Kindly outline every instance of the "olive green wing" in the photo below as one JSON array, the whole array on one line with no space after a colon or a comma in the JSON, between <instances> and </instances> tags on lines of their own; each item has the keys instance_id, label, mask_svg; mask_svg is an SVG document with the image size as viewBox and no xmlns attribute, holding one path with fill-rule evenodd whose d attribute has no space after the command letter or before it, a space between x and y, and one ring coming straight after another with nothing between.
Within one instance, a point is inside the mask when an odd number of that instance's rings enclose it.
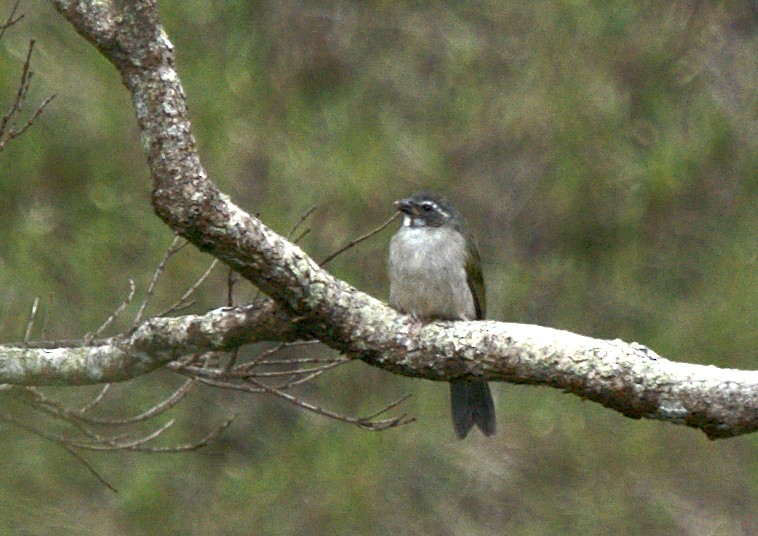
<instances>
[{"instance_id":1,"label":"olive green wing","mask_svg":"<svg viewBox=\"0 0 758 536\"><path fill-rule=\"evenodd\" d=\"M481 320L485 318L486 314L485 289L481 266L481 261L479 252L475 242L472 237L467 236L467 257L466 264L467 282L473 296L477 320Z\"/></svg>"}]
</instances>

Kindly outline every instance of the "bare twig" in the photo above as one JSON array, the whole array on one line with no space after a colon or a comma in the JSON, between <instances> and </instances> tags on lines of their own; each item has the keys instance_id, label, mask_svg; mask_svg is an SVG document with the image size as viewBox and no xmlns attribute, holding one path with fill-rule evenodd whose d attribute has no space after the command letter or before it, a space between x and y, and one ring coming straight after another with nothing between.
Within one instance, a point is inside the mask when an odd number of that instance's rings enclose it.
<instances>
[{"instance_id":1,"label":"bare twig","mask_svg":"<svg viewBox=\"0 0 758 536\"><path fill-rule=\"evenodd\" d=\"M165 367L175 372L189 376L204 384L215 388L233 390L257 394L267 393L281 398L303 409L371 430L381 430L408 423L414 420L404 414L400 416L376 421L376 417L399 405L407 397L395 402L368 416L362 417L352 417L332 411L284 392L296 386L312 381L326 372L351 361L350 359L340 356L329 358L314 358L278 359L274 360L264 359L281 351L284 347L301 346L307 344L314 344L314 341L299 341L292 343L279 344L259 354L258 359L230 368L209 368L206 364L196 365L191 362L174 361ZM277 371L254 371L255 366L282 366L303 364L318 364L318 366ZM262 382L259 378L275 378L283 376L288 377L284 382L277 386L272 386Z\"/></svg>"},{"instance_id":2,"label":"bare twig","mask_svg":"<svg viewBox=\"0 0 758 536\"><path fill-rule=\"evenodd\" d=\"M229 371L235 368L236 361L238 357L239 353L239 348L236 348L230 352L230 356L225 367L225 371Z\"/></svg>"},{"instance_id":3,"label":"bare twig","mask_svg":"<svg viewBox=\"0 0 758 536\"><path fill-rule=\"evenodd\" d=\"M258 359L265 358L269 357L276 354L282 350L289 344L285 342L284 343L280 343L269 349L261 352L261 353L249 362L242 364L237 368L240 370L246 370L257 366Z\"/></svg>"},{"instance_id":4,"label":"bare twig","mask_svg":"<svg viewBox=\"0 0 758 536\"><path fill-rule=\"evenodd\" d=\"M205 282L218 263L218 259L214 259L206 270L191 287L189 287L185 293L173 304L168 308L158 314L157 316L165 316L173 313L191 304L187 301L192 294Z\"/></svg>"},{"instance_id":5,"label":"bare twig","mask_svg":"<svg viewBox=\"0 0 758 536\"><path fill-rule=\"evenodd\" d=\"M74 447L64 441L58 441L52 440L50 436L22 422L7 416L0 416L0 420L3 420L40 438L48 441L52 441L62 447L81 463L98 481L114 492L118 490L110 483L80 454L76 451Z\"/></svg>"},{"instance_id":6,"label":"bare twig","mask_svg":"<svg viewBox=\"0 0 758 536\"><path fill-rule=\"evenodd\" d=\"M87 424L58 403L58 402L49 398L36 388L32 387L18 388L12 392L18 399L27 400L31 399L31 406L36 409L57 420L65 421L75 427L85 436L96 442L104 439L97 432L89 428Z\"/></svg>"},{"instance_id":7,"label":"bare twig","mask_svg":"<svg viewBox=\"0 0 758 536\"><path fill-rule=\"evenodd\" d=\"M31 337L31 334L36 316L38 311L39 302L39 298L38 296L34 298L32 306L29 317L24 334L23 343L27 344Z\"/></svg>"},{"instance_id":8,"label":"bare twig","mask_svg":"<svg viewBox=\"0 0 758 536\"><path fill-rule=\"evenodd\" d=\"M315 367L279 371L259 372L251 372L248 367L243 371L239 366L229 371L176 363L168 363L167 368L176 372L188 373L192 376L226 380L245 380L250 377L265 378L274 378L278 377L307 375L319 372L323 372L344 364L350 362L349 358L344 360L336 361Z\"/></svg>"},{"instance_id":9,"label":"bare twig","mask_svg":"<svg viewBox=\"0 0 758 536\"><path fill-rule=\"evenodd\" d=\"M362 428L375 431L382 430L410 423L415 419L407 417L405 414L393 418L376 421L371 421L367 419L350 417L328 410L309 402L300 399L290 394L267 385L264 383L252 378L246 380L255 387L271 394L305 410L341 421L357 425ZM386 410L381 410L379 414L383 413Z\"/></svg>"},{"instance_id":10,"label":"bare twig","mask_svg":"<svg viewBox=\"0 0 758 536\"><path fill-rule=\"evenodd\" d=\"M16 0L12 6L11 11L9 15L4 23L0 24L0 38L1 40L6 30L24 18L24 15L22 14L16 17L16 13L20 2L20 0Z\"/></svg>"},{"instance_id":11,"label":"bare twig","mask_svg":"<svg viewBox=\"0 0 758 536\"><path fill-rule=\"evenodd\" d=\"M40 339L45 339L47 335L48 324L50 317L50 306L44 309L44 314L40 331L40 336L39 334ZM48 297L48 303L52 303L53 299L53 294L49 292Z\"/></svg>"},{"instance_id":12,"label":"bare twig","mask_svg":"<svg viewBox=\"0 0 758 536\"><path fill-rule=\"evenodd\" d=\"M72 447L66 444L60 444L65 449L85 467L100 483L104 485L116 494L119 491L109 482L80 454Z\"/></svg>"},{"instance_id":13,"label":"bare twig","mask_svg":"<svg viewBox=\"0 0 758 536\"><path fill-rule=\"evenodd\" d=\"M238 370L246 370L261 365L297 364L316 363L331 363L345 358L340 357L334 358L300 358L276 360L265 359L278 353L284 349L309 345L320 344L320 340L314 339L313 340L297 341L280 343L273 347L262 352L252 360L237 367Z\"/></svg>"},{"instance_id":14,"label":"bare twig","mask_svg":"<svg viewBox=\"0 0 758 536\"><path fill-rule=\"evenodd\" d=\"M411 394L406 394L395 401L382 408L378 411L363 418L369 420L377 417L400 405L401 404L412 396Z\"/></svg>"},{"instance_id":15,"label":"bare twig","mask_svg":"<svg viewBox=\"0 0 758 536\"><path fill-rule=\"evenodd\" d=\"M227 292L226 303L228 307L234 307L234 288L240 279L238 273L229 268L227 275ZM235 348L230 354L229 360L227 361L226 370L231 370L235 365L239 352L239 348Z\"/></svg>"},{"instance_id":16,"label":"bare twig","mask_svg":"<svg viewBox=\"0 0 758 536\"><path fill-rule=\"evenodd\" d=\"M100 335L115 321L131 302L134 296L136 289L135 283L130 277L129 282L129 288L127 296L117 308L113 312L94 333L86 334L84 338L88 343Z\"/></svg>"},{"instance_id":17,"label":"bare twig","mask_svg":"<svg viewBox=\"0 0 758 536\"><path fill-rule=\"evenodd\" d=\"M300 227L311 214L316 210L317 206L313 205L307 209L291 229L287 235L288 240L289 238L290 240Z\"/></svg>"},{"instance_id":18,"label":"bare twig","mask_svg":"<svg viewBox=\"0 0 758 536\"><path fill-rule=\"evenodd\" d=\"M168 411L186 397L196 384L195 380L190 378L166 398L139 414L120 419L110 419L90 417L84 414L93 406L93 402L79 410L73 410L67 407L59 401L49 397L36 388L25 388L26 393L31 393L34 398L32 402L34 406L51 415L77 425L122 426L146 421ZM105 388L96 399L102 399Z\"/></svg>"},{"instance_id":19,"label":"bare twig","mask_svg":"<svg viewBox=\"0 0 758 536\"><path fill-rule=\"evenodd\" d=\"M187 444L159 447L148 446L145 444L160 436L174 424L175 420L170 420L149 434L139 437L125 440L126 436L115 436L108 438L104 438L95 434L88 434L95 441L81 441L49 432L44 432L28 425L12 417L0 415L0 420L4 420L43 438L69 448L102 451L124 450L157 453L181 452L198 449L207 445L219 436L231 423L236 418L234 414L211 432L197 441Z\"/></svg>"},{"instance_id":20,"label":"bare twig","mask_svg":"<svg viewBox=\"0 0 758 536\"><path fill-rule=\"evenodd\" d=\"M257 361L253 364L256 366L264 366L300 364L305 364L334 363L351 362L350 358L339 356L335 357L327 358L303 358L281 359ZM247 363L244 365L251 365L254 363Z\"/></svg>"},{"instance_id":21,"label":"bare twig","mask_svg":"<svg viewBox=\"0 0 758 536\"><path fill-rule=\"evenodd\" d=\"M183 399L199 381L190 377L169 396L143 413L124 419L99 419L83 415L104 397L108 387L104 387L91 403L79 410L71 410L58 400L49 397L35 387L13 388L12 393L21 400L31 401L31 406L57 421L63 421L73 426L81 435L77 437L53 432L44 427L34 426L8 415L0 414L0 420L7 422L31 433L45 440L53 442L64 448L80 462L96 478L110 489L116 491L115 487L106 480L78 451L82 449L97 451L108 451L121 450L160 453L181 452L198 449L207 445L219 436L231 423L236 416L233 415L205 436L191 443L163 446L155 446L147 444L160 436L173 425L174 421L170 420L149 433L139 435L117 434L103 435L90 426L102 426L129 425L148 421L165 412Z\"/></svg>"},{"instance_id":22,"label":"bare twig","mask_svg":"<svg viewBox=\"0 0 758 536\"><path fill-rule=\"evenodd\" d=\"M106 425L123 425L146 421L163 413L174 407L191 392L197 383L193 378L187 380L169 396L160 402L154 405L147 410L134 416L122 419L90 419L90 422Z\"/></svg>"},{"instance_id":23,"label":"bare twig","mask_svg":"<svg viewBox=\"0 0 758 536\"><path fill-rule=\"evenodd\" d=\"M399 216L399 212L395 212L390 218L374 229L363 235L362 235L351 241L328 256L319 263L321 267L323 267L341 254L363 241L377 234L389 225Z\"/></svg>"},{"instance_id":24,"label":"bare twig","mask_svg":"<svg viewBox=\"0 0 758 536\"><path fill-rule=\"evenodd\" d=\"M133 326L136 326L142 319L145 310L149 302L152 297L159 278L163 272L168 261L173 255L187 245L186 241L179 245L181 239L179 236L175 236L172 243L166 251L162 259L156 268L143 300L133 322Z\"/></svg>"},{"instance_id":25,"label":"bare twig","mask_svg":"<svg viewBox=\"0 0 758 536\"><path fill-rule=\"evenodd\" d=\"M189 443L182 445L177 445L165 447L146 447L139 449L144 452L157 453L171 453L193 451L206 446L212 442L220 436L226 428L228 428L237 416L236 414L232 414L227 420L218 426L211 432L196 442Z\"/></svg>"},{"instance_id":26,"label":"bare twig","mask_svg":"<svg viewBox=\"0 0 758 536\"><path fill-rule=\"evenodd\" d=\"M353 424L367 430L378 431L407 424L416 419L403 414L396 417L376 421L371 417L352 417L329 410L268 385L253 378L247 378L245 384L199 377L200 382L212 387L258 394L265 393L271 394L307 411L350 424ZM398 405L402 400L392 403L371 415L375 416L379 415Z\"/></svg>"},{"instance_id":27,"label":"bare twig","mask_svg":"<svg viewBox=\"0 0 758 536\"><path fill-rule=\"evenodd\" d=\"M37 429L22 422L12 417L0 414L0 418L10 423L22 428L50 441L73 448L100 451L127 450L143 450L143 446L148 442L158 437L174 424L175 420L170 420L150 433L140 437L124 439L127 436L121 436L106 438L95 435L91 441L87 441L75 439L50 432Z\"/></svg>"},{"instance_id":28,"label":"bare twig","mask_svg":"<svg viewBox=\"0 0 758 536\"><path fill-rule=\"evenodd\" d=\"M311 381L317 378L326 372L346 363L347 361L337 362L308 369L300 369L296 371L289 371L292 375L290 379L276 387L281 390L285 390ZM252 376L257 378L261 373L257 373ZM304 377L300 375L305 374Z\"/></svg>"},{"instance_id":29,"label":"bare twig","mask_svg":"<svg viewBox=\"0 0 758 536\"><path fill-rule=\"evenodd\" d=\"M0 151L3 149L7 142L19 137L31 127L38 117L56 96L57 95L51 95L43 100L23 125L17 129L15 127L16 123L15 118L13 123L14 128L8 132L8 134L5 140L0 140Z\"/></svg>"},{"instance_id":30,"label":"bare twig","mask_svg":"<svg viewBox=\"0 0 758 536\"><path fill-rule=\"evenodd\" d=\"M78 411L79 415L83 415L90 411L97 405L102 402L110 389L111 384L105 384L101 389L97 395L88 403L82 407Z\"/></svg>"},{"instance_id":31,"label":"bare twig","mask_svg":"<svg viewBox=\"0 0 758 536\"><path fill-rule=\"evenodd\" d=\"M229 268L227 276L227 291L226 302L227 306L232 307L234 306L234 288L240 280L239 275L233 270Z\"/></svg>"},{"instance_id":32,"label":"bare twig","mask_svg":"<svg viewBox=\"0 0 758 536\"><path fill-rule=\"evenodd\" d=\"M198 378L198 381L203 384L211 387L235 391L239 391L256 394L260 394L265 392L264 390L255 388L244 384L204 378Z\"/></svg>"},{"instance_id":33,"label":"bare twig","mask_svg":"<svg viewBox=\"0 0 758 536\"><path fill-rule=\"evenodd\" d=\"M44 100L36 109L25 123L18 128L19 117L23 107L33 76L31 69L31 58L35 42L31 40L23 67L21 77L15 99L7 113L0 120L0 152L3 150L6 144L23 134L34 122L54 97L54 95Z\"/></svg>"},{"instance_id":34,"label":"bare twig","mask_svg":"<svg viewBox=\"0 0 758 536\"><path fill-rule=\"evenodd\" d=\"M311 228L306 228L295 238L291 241L295 244L299 244L311 231Z\"/></svg>"}]
</instances>

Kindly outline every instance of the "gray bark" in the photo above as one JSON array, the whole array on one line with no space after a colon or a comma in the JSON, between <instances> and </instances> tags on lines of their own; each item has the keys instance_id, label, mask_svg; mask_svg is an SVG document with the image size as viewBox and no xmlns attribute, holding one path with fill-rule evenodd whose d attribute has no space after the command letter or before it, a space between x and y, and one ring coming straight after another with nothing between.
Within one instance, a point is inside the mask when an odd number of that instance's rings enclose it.
<instances>
[{"instance_id":1,"label":"gray bark","mask_svg":"<svg viewBox=\"0 0 758 536\"><path fill-rule=\"evenodd\" d=\"M594 339L563 331L536 326L494 322L438 322L422 325L330 275L298 248L232 203L207 177L196 151L180 80L175 68L173 48L158 20L154 0L132 0L117 2L50 0L60 13L116 67L132 97L152 178L154 211L172 230L233 268L272 298L253 307L215 310L203 315L148 320L131 334L85 345L42 349L7 346L0 348L0 382L29 385L94 383L125 380L163 365L183 355L204 350L222 350L259 340L289 340L315 337L332 348L397 374L440 381L472 378L553 386L597 402L633 418L652 418L702 429L711 438L727 437L758 430L758 372L672 362L638 344Z\"/></svg>"}]
</instances>

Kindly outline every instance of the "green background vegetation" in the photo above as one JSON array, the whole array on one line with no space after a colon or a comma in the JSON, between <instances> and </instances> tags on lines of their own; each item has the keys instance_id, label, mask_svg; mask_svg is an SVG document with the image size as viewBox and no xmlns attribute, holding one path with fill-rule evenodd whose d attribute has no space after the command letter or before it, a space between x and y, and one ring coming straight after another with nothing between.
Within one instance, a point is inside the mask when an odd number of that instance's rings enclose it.
<instances>
[{"instance_id":1,"label":"green background vegetation","mask_svg":"<svg viewBox=\"0 0 758 536\"><path fill-rule=\"evenodd\" d=\"M210 176L241 205L284 234L308 207L317 204L303 248L318 259L390 216L392 200L428 186L457 202L481 242L490 318L558 327L597 337L640 341L670 359L755 370L758 340L758 14L752 2L352 2L163 0L159 7L176 51L201 154ZM494 385L500 431L494 439L455 440L449 423L446 385L400 378L355 362L299 392L302 397L347 413L366 413L406 392L415 395L402 407L419 421L400 429L377 434L298 411L277 399L203 390L172 412L178 423L165 441L178 443L204 434L234 410L241 415L220 440L199 452L179 455L87 454L89 460L120 490L113 495L63 449L1 423L3 456L0 483L0 532L22 534L694 534L758 534L758 440L755 435L713 442L693 429L631 419L547 388ZM38 39L30 105L55 92L58 97L30 131L0 155L0 341L20 340L34 295L43 299L35 337L73 338L95 329L123 298L131 277L142 294L172 235L150 211L150 183L129 98L115 70L43 0L23 0L25 19L0 41L0 103L11 104L29 38ZM387 298L385 261L389 230L334 261L332 272L375 296ZM119 415L144 409L182 379L160 372L116 388L102 414ZM187 248L172 261L159 286L152 313L169 305L206 268L210 258ZM199 294L194 312L224 303L226 273L220 268ZM6 396L0 399L3 411L36 424L41 420ZM75 402L96 388L47 390Z\"/></svg>"}]
</instances>

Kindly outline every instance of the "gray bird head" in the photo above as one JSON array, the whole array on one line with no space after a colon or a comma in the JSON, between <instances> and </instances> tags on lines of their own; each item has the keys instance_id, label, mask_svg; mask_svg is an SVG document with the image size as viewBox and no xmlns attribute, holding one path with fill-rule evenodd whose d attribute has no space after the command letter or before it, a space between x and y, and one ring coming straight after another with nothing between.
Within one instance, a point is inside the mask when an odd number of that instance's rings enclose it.
<instances>
[{"instance_id":1,"label":"gray bird head","mask_svg":"<svg viewBox=\"0 0 758 536\"><path fill-rule=\"evenodd\" d=\"M403 226L416 228L425 227L441 227L447 225L451 225L457 228L462 227L462 218L456 209L441 197L431 192L423 191L409 197L395 201L394 205L396 209L403 213L404 219Z\"/></svg>"}]
</instances>

